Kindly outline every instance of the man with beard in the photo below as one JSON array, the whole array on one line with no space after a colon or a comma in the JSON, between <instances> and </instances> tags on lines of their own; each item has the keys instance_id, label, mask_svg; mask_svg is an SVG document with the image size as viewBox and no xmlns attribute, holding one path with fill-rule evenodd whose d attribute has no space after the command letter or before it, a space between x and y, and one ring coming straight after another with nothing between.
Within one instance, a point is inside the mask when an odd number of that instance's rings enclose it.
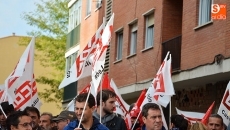
<instances>
[{"instance_id":1,"label":"man with beard","mask_svg":"<svg viewBox=\"0 0 230 130\"><path fill-rule=\"evenodd\" d=\"M164 126L163 125L162 116L161 111L158 105L154 103L149 103L145 104L142 108L141 115L142 113L142 119L144 123L143 127L142 125L142 130L165 130Z\"/></svg>"},{"instance_id":2,"label":"man with beard","mask_svg":"<svg viewBox=\"0 0 230 130\"><path fill-rule=\"evenodd\" d=\"M124 119L121 119L123 118L117 116L113 111L115 108L116 96L115 92L114 92L110 90L102 90L102 100L100 104L100 92L98 92L97 97L97 108L95 112L93 114L99 121L100 119L100 109L102 109L101 116L101 123L105 125L110 130L127 130L127 128Z\"/></svg>"},{"instance_id":3,"label":"man with beard","mask_svg":"<svg viewBox=\"0 0 230 130\"><path fill-rule=\"evenodd\" d=\"M39 128L40 118L40 114L39 110L35 107L28 106L24 109L24 113L25 112L31 117L34 124L35 124L32 128L32 130L41 130L40 126Z\"/></svg>"},{"instance_id":4,"label":"man with beard","mask_svg":"<svg viewBox=\"0 0 230 130\"><path fill-rule=\"evenodd\" d=\"M53 117L51 113L47 112L43 112L45 113L42 113L40 117L40 121L39 125L41 129L42 130L51 130L54 124L54 122L52 120Z\"/></svg>"},{"instance_id":5,"label":"man with beard","mask_svg":"<svg viewBox=\"0 0 230 130\"><path fill-rule=\"evenodd\" d=\"M98 118L97 120L94 116L93 118L93 112L95 109L95 99L92 94L89 94L88 101L87 100L88 93L83 93L78 95L75 100L75 113L77 117L77 119L72 122L71 122L63 129L66 130L107 130L109 129L99 123ZM80 128L78 128L79 122L81 118L81 121ZM83 115L82 120L81 117L82 113ZM85 103L86 105L85 109L84 109ZM84 114L83 112L84 111Z\"/></svg>"}]
</instances>

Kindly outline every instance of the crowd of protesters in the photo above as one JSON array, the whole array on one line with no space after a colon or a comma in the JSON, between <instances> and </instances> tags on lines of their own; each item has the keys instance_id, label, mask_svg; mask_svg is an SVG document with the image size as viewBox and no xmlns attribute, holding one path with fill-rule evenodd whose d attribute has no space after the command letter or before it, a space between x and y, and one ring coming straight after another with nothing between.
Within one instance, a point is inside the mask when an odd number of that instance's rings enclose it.
<instances>
[{"instance_id":1,"label":"crowd of protesters","mask_svg":"<svg viewBox=\"0 0 230 130\"><path fill-rule=\"evenodd\" d=\"M92 94L84 93L78 95L75 100L75 112L65 110L61 112L58 116L54 116L48 112L40 113L37 108L28 106L23 110L15 111L13 105L6 102L1 103L2 110L0 116L0 129L3 130L128 130L126 123L124 119L113 112L115 107L116 95L113 91L107 90L102 90L101 101L99 92L95 99ZM142 108L135 112L131 111L134 104L130 105L130 114L132 126L132 130L166 130L163 124L162 115L161 111L158 105L154 103L146 103ZM228 128L223 124L223 120L221 116L217 114L214 114L209 117L207 124L204 124L200 122L197 122L191 125L183 116L179 115L172 115L170 119L170 123L169 128L171 130L224 130ZM140 112L140 116L138 116Z\"/></svg>"}]
</instances>

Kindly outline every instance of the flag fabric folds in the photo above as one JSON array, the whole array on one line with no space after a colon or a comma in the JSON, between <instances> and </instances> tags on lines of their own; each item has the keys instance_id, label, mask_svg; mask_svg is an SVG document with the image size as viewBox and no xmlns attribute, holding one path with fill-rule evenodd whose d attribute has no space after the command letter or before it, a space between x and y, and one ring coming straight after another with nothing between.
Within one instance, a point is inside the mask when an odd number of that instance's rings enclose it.
<instances>
[{"instance_id":1,"label":"flag fabric folds","mask_svg":"<svg viewBox=\"0 0 230 130\"><path fill-rule=\"evenodd\" d=\"M106 25L106 26L102 34L101 39L99 39L96 49L96 50L93 55L92 72L92 81L96 90L97 90L98 87L101 80L103 74L105 61L106 53L108 47L110 42L113 28L114 15L113 13L110 19Z\"/></svg>"},{"instance_id":2,"label":"flag fabric folds","mask_svg":"<svg viewBox=\"0 0 230 130\"><path fill-rule=\"evenodd\" d=\"M9 104L13 104L16 110L23 109L27 106L33 106L38 108L39 109L40 109L41 103L38 97L38 94L35 79L33 74L34 58L34 54L35 38L33 37L31 41L27 47L25 51L21 57L18 63L13 71L8 77L5 81L5 94L6 98L4 99L8 99L9 103Z\"/></svg>"},{"instance_id":3,"label":"flag fabric folds","mask_svg":"<svg viewBox=\"0 0 230 130\"><path fill-rule=\"evenodd\" d=\"M153 90L155 101L156 99L157 103L165 107L169 104L172 95L175 95L175 93L172 80L171 77L171 54L168 52L158 71L155 77L152 82L151 86L153 87L154 91Z\"/></svg>"},{"instance_id":4,"label":"flag fabric folds","mask_svg":"<svg viewBox=\"0 0 230 130\"><path fill-rule=\"evenodd\" d=\"M181 115L191 123L196 123L197 121L201 121L205 114L203 113L196 112L184 111L180 110L176 108L177 114Z\"/></svg>"},{"instance_id":5,"label":"flag fabric folds","mask_svg":"<svg viewBox=\"0 0 230 130\"><path fill-rule=\"evenodd\" d=\"M204 125L207 125L208 119L212 112L215 102L215 100L208 109L205 114L201 121Z\"/></svg>"},{"instance_id":6,"label":"flag fabric folds","mask_svg":"<svg viewBox=\"0 0 230 130\"><path fill-rule=\"evenodd\" d=\"M226 126L228 126L230 122L229 121L229 117L230 105L230 101L229 103L230 99L230 80L229 82L226 89L221 102L220 105L220 106L217 113L218 114L223 118L223 121Z\"/></svg>"},{"instance_id":7,"label":"flag fabric folds","mask_svg":"<svg viewBox=\"0 0 230 130\"><path fill-rule=\"evenodd\" d=\"M74 63L71 67L70 70L68 70L64 78L59 86L59 89L63 88L72 83L77 81L77 80L91 75L92 73L92 61L94 53L96 50L98 42L99 44L99 39L100 39L105 26L105 22L103 22L101 26L98 29L95 34L90 40L78 57L76 59Z\"/></svg>"}]
</instances>

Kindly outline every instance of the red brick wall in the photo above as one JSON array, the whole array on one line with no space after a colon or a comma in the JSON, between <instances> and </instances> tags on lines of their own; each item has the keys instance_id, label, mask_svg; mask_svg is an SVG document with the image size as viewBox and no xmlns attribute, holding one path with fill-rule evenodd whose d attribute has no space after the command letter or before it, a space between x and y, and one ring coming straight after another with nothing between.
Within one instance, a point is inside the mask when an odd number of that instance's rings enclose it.
<instances>
[{"instance_id":1,"label":"red brick wall","mask_svg":"<svg viewBox=\"0 0 230 130\"><path fill-rule=\"evenodd\" d=\"M114 25L114 31L122 27L123 27L123 40L122 61L115 64L116 50L116 45L115 40L116 36L113 32L110 48L110 65L109 74L110 78L113 78L118 87L127 85L142 81L147 79L151 79L153 78L161 63L160 62L161 54L160 35L161 31L162 1L154 1L148 0L150 1L130 0L126 0L126 3L122 0L113 0L113 10L115 14ZM145 20L143 14L153 8L155 8L154 19L155 26L154 29L154 48L151 49L144 52L142 52L144 43ZM137 49L137 53L134 57L127 58L128 55L129 27L128 23L137 18L138 20Z\"/></svg>"},{"instance_id":2,"label":"red brick wall","mask_svg":"<svg viewBox=\"0 0 230 130\"><path fill-rule=\"evenodd\" d=\"M174 1L168 0L164 0L163 5L163 20L162 37L162 41L164 42L178 36L182 34L182 18L183 0L172 0Z\"/></svg>"},{"instance_id":3,"label":"red brick wall","mask_svg":"<svg viewBox=\"0 0 230 130\"><path fill-rule=\"evenodd\" d=\"M225 55L223 56L228 57L230 56L229 49L229 27L230 29L228 15L227 16L227 20L214 20L214 22L213 23L198 29L194 30L195 27L197 27L197 19L198 21L197 14L198 16L196 9L199 9L198 5L199 5L196 0L192 0L190 1L184 1L183 6L183 16L182 37L182 41L181 62L181 70L185 70L191 68L204 64L213 62L214 58L215 55L220 54ZM215 3L227 3L227 7L230 7L228 6L230 2L230 1L226 0L215 0ZM228 10L228 14L229 14L229 8Z\"/></svg>"}]
</instances>

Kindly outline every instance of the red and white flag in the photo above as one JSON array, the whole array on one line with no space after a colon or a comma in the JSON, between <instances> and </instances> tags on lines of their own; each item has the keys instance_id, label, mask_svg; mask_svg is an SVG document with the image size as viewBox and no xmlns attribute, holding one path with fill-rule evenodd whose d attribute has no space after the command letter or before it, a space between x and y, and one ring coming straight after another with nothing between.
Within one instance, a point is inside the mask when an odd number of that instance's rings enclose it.
<instances>
[{"instance_id":1,"label":"red and white flag","mask_svg":"<svg viewBox=\"0 0 230 130\"><path fill-rule=\"evenodd\" d=\"M123 98L122 98L120 93L119 92L117 87L114 81L113 80L112 78L110 81L110 86L116 94L117 96L117 100L122 107L123 107L126 112L128 112L130 105L125 102Z\"/></svg>"},{"instance_id":2,"label":"red and white flag","mask_svg":"<svg viewBox=\"0 0 230 130\"><path fill-rule=\"evenodd\" d=\"M228 126L229 122L230 123L229 119L230 113L229 114L230 110L230 82L229 82L225 91L222 101L221 100L220 106L217 113L218 114L222 117L225 125Z\"/></svg>"},{"instance_id":3,"label":"red and white flag","mask_svg":"<svg viewBox=\"0 0 230 130\"><path fill-rule=\"evenodd\" d=\"M27 106L33 106L38 108L39 109L40 109L41 103L38 97L38 94L36 84L33 73L34 59L34 53L35 39L34 36L24 52L14 70L11 74L5 81L5 89L7 98L9 102L9 104L13 104L16 110L23 109Z\"/></svg>"},{"instance_id":4,"label":"red and white flag","mask_svg":"<svg viewBox=\"0 0 230 130\"><path fill-rule=\"evenodd\" d=\"M207 125L208 120L210 115L211 115L215 102L216 101L214 101L206 112L204 116L201 121L204 125Z\"/></svg>"},{"instance_id":5,"label":"red and white flag","mask_svg":"<svg viewBox=\"0 0 230 130\"><path fill-rule=\"evenodd\" d=\"M106 53L108 47L110 42L113 28L114 15L113 13L105 28L102 35L100 40L99 41L97 45L97 48L93 55L92 72L92 81L97 91L97 89L101 80L103 74L105 61Z\"/></svg>"},{"instance_id":6,"label":"red and white flag","mask_svg":"<svg viewBox=\"0 0 230 130\"><path fill-rule=\"evenodd\" d=\"M155 78L154 78L152 82L152 86L154 89L154 97L157 102L158 103L163 106L166 107L170 101L172 95L175 95L175 93L172 80L171 77L171 54L168 52L166 56L157 73ZM169 60L168 58L169 56Z\"/></svg>"},{"instance_id":7,"label":"red and white flag","mask_svg":"<svg viewBox=\"0 0 230 130\"><path fill-rule=\"evenodd\" d=\"M103 30L105 26L105 22L103 21L102 25L99 27L95 34L90 40L82 52L76 59L76 60L73 65L72 65L70 69L66 74L64 78L59 86L59 89L63 88L72 83L75 82L80 79L91 75L92 73L92 61L94 54L95 50L96 52L97 44L99 43L99 39L100 39L103 32Z\"/></svg>"},{"instance_id":8,"label":"red and white flag","mask_svg":"<svg viewBox=\"0 0 230 130\"><path fill-rule=\"evenodd\" d=\"M196 112L184 111L180 110L176 108L177 114L181 115L191 123L196 123L197 121L201 121L203 118L205 114L203 113Z\"/></svg>"}]
</instances>

